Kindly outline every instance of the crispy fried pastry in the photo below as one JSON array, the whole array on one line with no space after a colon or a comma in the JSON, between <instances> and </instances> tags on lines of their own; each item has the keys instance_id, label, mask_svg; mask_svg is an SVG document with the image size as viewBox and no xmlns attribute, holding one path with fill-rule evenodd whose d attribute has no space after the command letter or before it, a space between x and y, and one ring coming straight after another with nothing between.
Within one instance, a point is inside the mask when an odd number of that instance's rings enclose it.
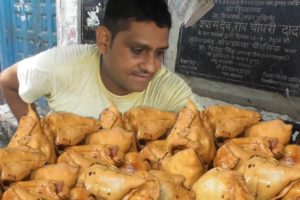
<instances>
[{"instance_id":1,"label":"crispy fried pastry","mask_svg":"<svg viewBox=\"0 0 300 200\"><path fill-rule=\"evenodd\" d=\"M161 111L157 109L151 108L132 108L124 114L124 120L125 128L130 131L134 131L137 135L137 139L140 140L154 140L158 139L165 134L168 130L172 128L175 123L176 119L176 113L171 112Z\"/></svg>"},{"instance_id":2,"label":"crispy fried pastry","mask_svg":"<svg viewBox=\"0 0 300 200\"><path fill-rule=\"evenodd\" d=\"M136 147L135 136L133 132L127 131L122 128L118 127L113 127L115 128L107 129L103 129L87 136L85 140L85 144L93 145L98 144L106 144L115 145L119 146L120 150L125 153L129 151L136 151Z\"/></svg>"},{"instance_id":3,"label":"crispy fried pastry","mask_svg":"<svg viewBox=\"0 0 300 200\"><path fill-rule=\"evenodd\" d=\"M4 193L5 189L3 184L0 179L0 199L2 199L3 191Z\"/></svg>"},{"instance_id":4,"label":"crispy fried pastry","mask_svg":"<svg viewBox=\"0 0 300 200\"><path fill-rule=\"evenodd\" d=\"M289 189L286 194L282 197L282 200L296 200L300 199L300 180L299 180L290 188Z\"/></svg>"},{"instance_id":5,"label":"crispy fried pastry","mask_svg":"<svg viewBox=\"0 0 300 200\"><path fill-rule=\"evenodd\" d=\"M81 184L98 199L102 199L119 200L127 194L132 190L139 187L147 181L145 179L138 175L133 174L129 174L122 172L117 168L113 166L108 166L96 164L86 169L79 177L78 180L78 184Z\"/></svg>"},{"instance_id":6,"label":"crispy fried pastry","mask_svg":"<svg viewBox=\"0 0 300 200\"><path fill-rule=\"evenodd\" d=\"M8 145L8 147L18 147L27 148L28 150L35 149L40 151L46 156L48 164L49 163L55 163L57 158L56 153L54 141L53 137L49 135L45 135L41 127L40 119L37 113L36 112L33 104L28 104L28 110L29 110L27 115L22 117L20 121L16 132Z\"/></svg>"},{"instance_id":7,"label":"crispy fried pastry","mask_svg":"<svg viewBox=\"0 0 300 200\"><path fill-rule=\"evenodd\" d=\"M249 160L245 162L240 171L244 175L248 188L252 194L258 200L262 200L271 199L275 197L282 190L294 181L300 179L300 172L299 168L282 166L278 161L272 158L268 159L260 157L254 157Z\"/></svg>"},{"instance_id":8,"label":"crispy fried pastry","mask_svg":"<svg viewBox=\"0 0 300 200\"><path fill-rule=\"evenodd\" d=\"M201 112L201 117L204 127L206 128L217 137L226 138L233 138L241 134L246 128L258 123L260 120L260 114L255 111L243 109L228 105L213 105L215 106L210 106Z\"/></svg>"},{"instance_id":9,"label":"crispy fried pastry","mask_svg":"<svg viewBox=\"0 0 300 200\"><path fill-rule=\"evenodd\" d=\"M48 164L52 164L56 162L57 158L55 145L54 140L51 136L43 135L31 135L24 138L23 143L24 147L35 149L43 153L46 157L47 162Z\"/></svg>"},{"instance_id":10,"label":"crispy fried pastry","mask_svg":"<svg viewBox=\"0 0 300 200\"><path fill-rule=\"evenodd\" d=\"M109 108L105 109L100 115L100 120L102 128L107 129L114 128L112 127L117 127L124 128L124 124L123 121L122 116L117 107L110 101L109 104Z\"/></svg>"},{"instance_id":11,"label":"crispy fried pastry","mask_svg":"<svg viewBox=\"0 0 300 200\"><path fill-rule=\"evenodd\" d=\"M99 120L94 119L80 116L71 113L63 112L55 112L57 113L52 113L42 120L42 127L44 131L47 135L51 135L55 136L56 140L55 141L56 145L69 146L73 146L77 144L83 140L87 134L93 133L97 131L101 128L101 124Z\"/></svg>"},{"instance_id":12,"label":"crispy fried pastry","mask_svg":"<svg viewBox=\"0 0 300 200\"><path fill-rule=\"evenodd\" d=\"M137 174L143 177L146 181L145 183L138 187L130 191L127 195L122 198L122 200L142 200L140 199L147 200L159 200L160 194L160 184L157 178L151 174L147 172L141 172Z\"/></svg>"},{"instance_id":13,"label":"crispy fried pastry","mask_svg":"<svg viewBox=\"0 0 300 200\"><path fill-rule=\"evenodd\" d=\"M35 200L39 199L56 200L63 200L68 199L69 188L65 187L63 182L61 181L54 181L40 180L36 180L34 181L30 181L18 182L12 185L8 190L4 192L2 200Z\"/></svg>"},{"instance_id":14,"label":"crispy fried pastry","mask_svg":"<svg viewBox=\"0 0 300 200\"><path fill-rule=\"evenodd\" d=\"M246 136L253 137L261 136L262 137L274 137L278 138L279 142L280 142L284 145L287 145L289 142L291 137L292 129L292 125L288 124L285 124L282 120L276 119L278 120L274 120L261 122L246 129L245 134Z\"/></svg>"},{"instance_id":15,"label":"crispy fried pastry","mask_svg":"<svg viewBox=\"0 0 300 200\"><path fill-rule=\"evenodd\" d=\"M119 165L123 162L124 157L124 153L119 150L118 146L110 145L83 145L81 146L75 146L67 148L63 154L58 158L58 163L64 162L69 164L70 165L75 166L79 166L81 167L81 171L95 163L99 163L103 164L114 165L118 166Z\"/></svg>"},{"instance_id":16,"label":"crispy fried pastry","mask_svg":"<svg viewBox=\"0 0 300 200\"><path fill-rule=\"evenodd\" d=\"M300 170L300 146L298 145L292 145L292 144L284 147L284 152L283 157L279 160L281 164L287 166L291 167L294 166L299 168Z\"/></svg>"},{"instance_id":17,"label":"crispy fried pastry","mask_svg":"<svg viewBox=\"0 0 300 200\"><path fill-rule=\"evenodd\" d=\"M66 187L71 188L75 185L79 171L79 166L72 166L65 163L57 163L59 164L46 165L40 168L35 170L31 173L30 178L32 180L52 180L63 181Z\"/></svg>"},{"instance_id":18,"label":"crispy fried pastry","mask_svg":"<svg viewBox=\"0 0 300 200\"><path fill-rule=\"evenodd\" d=\"M141 158L141 157L138 152L130 152L125 155L125 159L124 163L120 168L121 170L129 173L133 173L139 171L149 171L151 168L150 164L145 160Z\"/></svg>"},{"instance_id":19,"label":"crispy fried pastry","mask_svg":"<svg viewBox=\"0 0 300 200\"><path fill-rule=\"evenodd\" d=\"M152 141L147 144L139 153L139 157L143 160L146 160L150 162L151 164L151 168L154 169L158 169L159 163L161 159L168 155L167 147L166 144L166 140L155 140L157 141Z\"/></svg>"},{"instance_id":20,"label":"crispy fried pastry","mask_svg":"<svg viewBox=\"0 0 300 200\"><path fill-rule=\"evenodd\" d=\"M46 160L45 155L38 151L34 150L29 150L22 148L0 148L0 163L1 181L19 181L21 180L28 175L33 170L38 168L42 166L46 163Z\"/></svg>"},{"instance_id":21,"label":"crispy fried pastry","mask_svg":"<svg viewBox=\"0 0 300 200\"><path fill-rule=\"evenodd\" d=\"M244 178L242 174L236 171L229 170L221 168L213 168L199 178L193 186L193 190L196 194L196 200L217 200L221 199L236 200L253 200L255 199L248 189Z\"/></svg>"},{"instance_id":22,"label":"crispy fried pastry","mask_svg":"<svg viewBox=\"0 0 300 200\"><path fill-rule=\"evenodd\" d=\"M86 188L82 187L75 187L71 189L70 194L70 200L96 200L94 195L89 192Z\"/></svg>"},{"instance_id":23,"label":"crispy fried pastry","mask_svg":"<svg viewBox=\"0 0 300 200\"><path fill-rule=\"evenodd\" d=\"M185 179L183 176L172 174L165 171L159 170L153 170L149 172L154 175L159 180L160 186L160 195L159 200L195 200L195 193L189 190L183 186L184 179Z\"/></svg>"},{"instance_id":24,"label":"crispy fried pastry","mask_svg":"<svg viewBox=\"0 0 300 200\"><path fill-rule=\"evenodd\" d=\"M161 161L162 165L162 169L166 170L168 172L175 174L181 175L185 177L184 186L188 188L192 188L190 187L197 181L199 177L205 173L205 171L206 171L201 159L200 160L198 156L194 150L195 149L184 149L186 150L178 151L175 155L166 157Z\"/></svg>"},{"instance_id":25,"label":"crispy fried pastry","mask_svg":"<svg viewBox=\"0 0 300 200\"><path fill-rule=\"evenodd\" d=\"M195 104L189 99L187 106L180 111L176 123L172 129L170 134L167 138L167 148L170 153L179 149L184 149L191 148L195 150L197 154L201 157L206 164L210 164L214 157L216 150L214 140L214 136L207 131L205 129L201 122L200 118L199 113Z\"/></svg>"},{"instance_id":26,"label":"crispy fried pastry","mask_svg":"<svg viewBox=\"0 0 300 200\"><path fill-rule=\"evenodd\" d=\"M14 135L10 141L8 145L8 147L18 147L20 141L22 144L22 141L26 136L38 134L36 135L43 135L43 131L41 127L40 120L35 110L35 108L33 104L28 104L28 112L26 116L21 117L18 127Z\"/></svg>"},{"instance_id":27,"label":"crispy fried pastry","mask_svg":"<svg viewBox=\"0 0 300 200\"><path fill-rule=\"evenodd\" d=\"M243 138L236 138L228 140L219 148L216 155L214 159L214 167L221 167L227 169L239 169L239 167L243 165L243 163L249 159L254 156L260 156L268 158L276 158L280 157L283 153L283 147L281 143L279 143L277 138L257 137L245 137Z\"/></svg>"}]
</instances>

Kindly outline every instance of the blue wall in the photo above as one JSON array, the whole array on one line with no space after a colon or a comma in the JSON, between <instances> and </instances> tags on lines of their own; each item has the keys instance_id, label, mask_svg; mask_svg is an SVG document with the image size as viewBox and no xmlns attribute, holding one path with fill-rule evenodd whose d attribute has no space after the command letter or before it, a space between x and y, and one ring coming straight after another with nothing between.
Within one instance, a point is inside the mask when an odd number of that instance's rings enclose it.
<instances>
[{"instance_id":1,"label":"blue wall","mask_svg":"<svg viewBox=\"0 0 300 200\"><path fill-rule=\"evenodd\" d=\"M56 28L56 4L55 0L28 0L24 1L16 0L0 0L0 61L1 71L16 62L20 60L45 50L57 45Z\"/></svg>"},{"instance_id":2,"label":"blue wall","mask_svg":"<svg viewBox=\"0 0 300 200\"><path fill-rule=\"evenodd\" d=\"M0 1L0 59L1 71L13 63L13 57L12 34L12 27L10 9L10 1L2 1L4 0Z\"/></svg>"}]
</instances>

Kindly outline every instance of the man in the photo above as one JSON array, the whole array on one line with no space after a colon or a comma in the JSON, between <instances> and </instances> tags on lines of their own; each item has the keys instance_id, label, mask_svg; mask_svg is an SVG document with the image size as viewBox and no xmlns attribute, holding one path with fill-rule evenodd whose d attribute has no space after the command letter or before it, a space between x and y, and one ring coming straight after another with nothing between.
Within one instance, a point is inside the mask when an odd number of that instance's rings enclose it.
<instances>
[{"instance_id":1,"label":"man","mask_svg":"<svg viewBox=\"0 0 300 200\"><path fill-rule=\"evenodd\" d=\"M133 107L140 106L147 106L169 111L179 111L186 103L187 98L192 98L193 94L188 85L180 78L166 69L162 64L164 52L168 47L168 38L171 25L171 17L166 4L163 0L109 0L106 7L103 26L98 27L96 31L96 45L78 45L54 48L19 62L6 70L1 74L0 83L6 101L17 119L26 114L27 110L26 104L34 102L38 98L44 95L52 111L63 111L75 113L79 115L97 118L103 109L107 108L109 100L118 106L120 111L124 112Z\"/></svg>"}]
</instances>

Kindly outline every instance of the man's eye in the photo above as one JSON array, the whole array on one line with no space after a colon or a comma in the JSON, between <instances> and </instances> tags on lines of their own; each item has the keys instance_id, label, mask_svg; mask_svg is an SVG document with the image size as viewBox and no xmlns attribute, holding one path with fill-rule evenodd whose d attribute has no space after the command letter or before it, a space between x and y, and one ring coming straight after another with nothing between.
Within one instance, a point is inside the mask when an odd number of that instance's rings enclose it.
<instances>
[{"instance_id":1,"label":"man's eye","mask_svg":"<svg viewBox=\"0 0 300 200\"><path fill-rule=\"evenodd\" d=\"M164 50L158 50L156 53L157 58L158 57L162 57L164 54Z\"/></svg>"},{"instance_id":2,"label":"man's eye","mask_svg":"<svg viewBox=\"0 0 300 200\"><path fill-rule=\"evenodd\" d=\"M141 54L143 51L143 49L139 48L131 48L131 51L135 54Z\"/></svg>"}]
</instances>

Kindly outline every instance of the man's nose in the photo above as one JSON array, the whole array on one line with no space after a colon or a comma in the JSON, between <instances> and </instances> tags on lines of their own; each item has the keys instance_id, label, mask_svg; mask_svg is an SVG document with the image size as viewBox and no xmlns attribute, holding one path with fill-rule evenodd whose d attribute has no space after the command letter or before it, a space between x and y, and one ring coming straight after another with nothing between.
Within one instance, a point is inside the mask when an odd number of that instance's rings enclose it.
<instances>
[{"instance_id":1,"label":"man's nose","mask_svg":"<svg viewBox=\"0 0 300 200\"><path fill-rule=\"evenodd\" d=\"M158 61L156 59L154 54L150 54L149 52L149 54L145 56L143 62L141 66L141 68L149 73L153 74L154 73L155 73L157 69Z\"/></svg>"}]
</instances>

